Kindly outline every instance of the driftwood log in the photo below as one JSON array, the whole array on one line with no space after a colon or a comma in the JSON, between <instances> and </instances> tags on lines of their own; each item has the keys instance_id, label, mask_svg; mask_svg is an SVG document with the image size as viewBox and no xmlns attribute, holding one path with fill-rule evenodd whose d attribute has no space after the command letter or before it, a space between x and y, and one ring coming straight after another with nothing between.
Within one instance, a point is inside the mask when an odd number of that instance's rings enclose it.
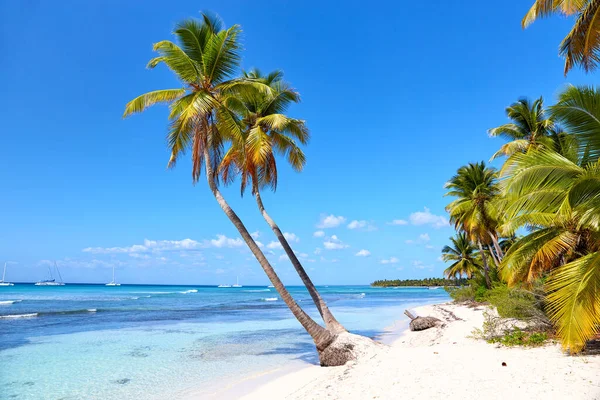
<instances>
[{"instance_id":1,"label":"driftwood log","mask_svg":"<svg viewBox=\"0 0 600 400\"><path fill-rule=\"evenodd\" d=\"M411 331L419 331L427 329L434 327L443 325L443 322L437 318L428 316L426 317L415 316L407 310L403 313L408 316L411 320L409 327Z\"/></svg>"}]
</instances>

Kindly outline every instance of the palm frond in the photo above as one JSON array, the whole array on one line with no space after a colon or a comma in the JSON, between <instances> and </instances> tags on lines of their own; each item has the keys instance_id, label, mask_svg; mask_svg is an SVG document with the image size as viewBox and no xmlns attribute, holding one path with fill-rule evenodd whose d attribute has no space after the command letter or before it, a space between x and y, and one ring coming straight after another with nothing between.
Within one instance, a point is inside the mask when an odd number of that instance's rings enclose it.
<instances>
[{"instance_id":1,"label":"palm frond","mask_svg":"<svg viewBox=\"0 0 600 400\"><path fill-rule=\"evenodd\" d=\"M586 342L600 331L600 252L593 252L562 266L554 272L548 280L547 287L550 292L548 296L548 307L550 318L557 326L563 347L573 353L577 353L584 347Z\"/></svg>"},{"instance_id":2,"label":"palm frond","mask_svg":"<svg viewBox=\"0 0 600 400\"><path fill-rule=\"evenodd\" d=\"M174 43L168 40L164 40L155 44L153 50L159 53L159 57L153 58L147 65L148 68L154 68L162 62L166 64L170 70L174 72L182 82L189 84L200 82L202 75L198 65L178 46Z\"/></svg>"},{"instance_id":3,"label":"palm frond","mask_svg":"<svg viewBox=\"0 0 600 400\"><path fill-rule=\"evenodd\" d=\"M186 93L185 89L165 89L163 90L159 90L146 93L132 100L126 104L123 118L135 113L143 112L147 108L153 105L163 103L170 103L182 97Z\"/></svg>"}]
</instances>

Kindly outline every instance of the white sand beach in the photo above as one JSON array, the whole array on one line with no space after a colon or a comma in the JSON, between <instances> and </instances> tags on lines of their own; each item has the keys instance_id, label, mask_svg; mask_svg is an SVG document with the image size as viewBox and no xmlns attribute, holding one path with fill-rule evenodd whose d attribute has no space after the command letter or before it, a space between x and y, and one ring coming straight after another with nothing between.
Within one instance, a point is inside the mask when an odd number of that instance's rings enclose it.
<instances>
[{"instance_id":1,"label":"white sand beach","mask_svg":"<svg viewBox=\"0 0 600 400\"><path fill-rule=\"evenodd\" d=\"M408 331L380 353L369 359L351 363L341 367L325 368L310 366L282 376L275 374L272 379L244 395L242 389L221 394L220 398L240 398L244 400L287 399L307 400L314 399L474 399L600 399L600 355L586 355L570 357L562 353L557 343L535 348L507 348L485 342L471 337L473 330L482 326L484 309L451 304L439 304L413 309L420 316L434 315L446 322L445 327L418 332Z\"/></svg>"}]
</instances>

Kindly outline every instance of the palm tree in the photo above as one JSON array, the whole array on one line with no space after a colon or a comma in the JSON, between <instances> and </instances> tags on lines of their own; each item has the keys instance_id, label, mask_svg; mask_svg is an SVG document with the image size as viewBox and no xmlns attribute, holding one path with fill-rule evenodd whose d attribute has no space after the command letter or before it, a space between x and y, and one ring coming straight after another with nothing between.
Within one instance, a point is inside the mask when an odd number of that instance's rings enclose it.
<instances>
[{"instance_id":1,"label":"palm tree","mask_svg":"<svg viewBox=\"0 0 600 400\"><path fill-rule=\"evenodd\" d=\"M559 54L565 58L565 66L564 70L565 76L574 65L580 65L587 72L594 70L597 66L600 55L600 31L597 27L600 23L600 0L535 0L535 2L523 19L522 24L523 28L527 27L537 19L555 14L568 16L576 15L576 20L574 26L561 43L559 49Z\"/></svg>"},{"instance_id":2,"label":"palm tree","mask_svg":"<svg viewBox=\"0 0 600 400\"><path fill-rule=\"evenodd\" d=\"M496 173L494 169L486 167L484 162L471 163L458 169L457 174L448 181L445 186L448 190L446 196L457 197L445 208L450 215L450 219L457 229L461 229L469 236L470 240L477 244L482 260L487 288L491 288L491 282L489 274L489 265L483 247L493 245L495 252L490 248L490 253L496 264L501 261L503 254L498 242L497 225L498 227L499 212L496 200L499 191L496 181Z\"/></svg>"},{"instance_id":3,"label":"palm tree","mask_svg":"<svg viewBox=\"0 0 600 400\"><path fill-rule=\"evenodd\" d=\"M541 97L531 102L525 98L520 99L506 108L506 114L512 122L500 126L489 130L488 134L493 137L501 136L511 141L502 146L492 157L492 160L500 156L509 156L518 152L525 152L532 148L535 148L543 145L547 146L551 146L553 142L549 139L549 135L553 126L551 119L547 118L543 105L543 99Z\"/></svg>"},{"instance_id":4,"label":"palm tree","mask_svg":"<svg viewBox=\"0 0 600 400\"><path fill-rule=\"evenodd\" d=\"M266 186L276 191L278 180L276 154L284 155L294 170L301 171L305 165L306 157L296 141L305 145L309 139L309 132L305 125L304 121L291 118L284 114L290 104L299 102L300 98L298 93L282 80L283 74L278 70L264 77L258 69L245 73L246 78L261 82L270 87L271 91L256 91L229 99L228 105L239 114L244 140L234 142L223 158L220 169L224 182L230 183L238 173L241 178L241 189L242 195L249 183L261 214L275 234L288 257L307 289L325 323L327 329L337 333L346 331L333 315L319 293L279 227L267 212L262 201L260 190Z\"/></svg>"},{"instance_id":5,"label":"palm tree","mask_svg":"<svg viewBox=\"0 0 600 400\"><path fill-rule=\"evenodd\" d=\"M525 282L531 283L541 277L547 276L546 288L548 292L547 303L550 318L556 325L564 347L575 353L583 348L587 340L600 331L600 161L579 165L551 150L540 150L524 154L515 155L512 165L502 171L504 191L508 206L505 210L508 221L502 229L513 232L522 227L528 227L534 231L520 239L509 249L502 263L501 273L510 285Z\"/></svg>"},{"instance_id":6,"label":"palm tree","mask_svg":"<svg viewBox=\"0 0 600 400\"><path fill-rule=\"evenodd\" d=\"M230 79L239 66L241 49L239 42L240 27L235 25L225 30L218 18L203 13L202 21L187 19L177 25L174 33L179 44L166 40L153 45L159 55L148 63L148 67L153 68L163 62L183 84L182 88L153 91L139 96L126 105L124 116L144 111L149 106L160 103L167 103L170 107L170 127L167 137L171 153L169 166L173 166L179 156L187 149L191 149L193 182L198 181L203 163L209 187L219 205L238 231L285 303L299 322L311 336L316 346L322 365L341 365L354 355L351 351L334 347L337 337L310 318L293 299L240 219L223 197L218 187L218 168L224 141L242 140L234 113L224 105L227 98L255 90L268 90L268 86L248 79Z\"/></svg>"},{"instance_id":7,"label":"palm tree","mask_svg":"<svg viewBox=\"0 0 600 400\"><path fill-rule=\"evenodd\" d=\"M470 279L476 272L480 271L481 267L478 258L477 251L465 233L461 232L455 236L450 238L452 246L445 245L442 250L442 258L443 262L454 261L449 267L445 269L444 274L447 278L456 277L461 278L463 275Z\"/></svg>"},{"instance_id":8,"label":"palm tree","mask_svg":"<svg viewBox=\"0 0 600 400\"><path fill-rule=\"evenodd\" d=\"M572 145L578 146L579 164L582 165L589 162L593 163L600 159L600 91L593 87L579 86L570 85L560 93L556 104L550 107L550 111L552 118L559 122L564 128L575 140L571 139ZM568 157L570 160L574 157Z\"/></svg>"}]
</instances>

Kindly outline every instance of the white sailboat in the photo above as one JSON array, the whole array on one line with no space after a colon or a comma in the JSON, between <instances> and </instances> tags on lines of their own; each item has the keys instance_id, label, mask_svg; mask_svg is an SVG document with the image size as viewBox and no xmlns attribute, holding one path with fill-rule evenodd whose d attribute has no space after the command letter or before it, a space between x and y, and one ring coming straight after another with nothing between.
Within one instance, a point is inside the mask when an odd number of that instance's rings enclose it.
<instances>
[{"instance_id":1,"label":"white sailboat","mask_svg":"<svg viewBox=\"0 0 600 400\"><path fill-rule=\"evenodd\" d=\"M231 288L231 285L224 284L220 284L219 286L218 284L218 288Z\"/></svg>"},{"instance_id":2,"label":"white sailboat","mask_svg":"<svg viewBox=\"0 0 600 400\"><path fill-rule=\"evenodd\" d=\"M6 270L7 263L5 261L4 268L2 279L0 282L0 286L14 286L14 284L13 283L5 282L5 278Z\"/></svg>"},{"instance_id":3,"label":"white sailboat","mask_svg":"<svg viewBox=\"0 0 600 400\"><path fill-rule=\"evenodd\" d=\"M104 285L107 286L120 286L120 283L116 283L115 278L115 268L113 265L113 272L112 281Z\"/></svg>"},{"instance_id":4,"label":"white sailboat","mask_svg":"<svg viewBox=\"0 0 600 400\"><path fill-rule=\"evenodd\" d=\"M64 286L65 284L62 279L62 277L59 270L57 265L55 261L54 265L55 271L56 271L59 278L59 279L58 283L53 276L52 271L49 266L48 269L49 275L49 279L43 280L35 283L35 286Z\"/></svg>"},{"instance_id":5,"label":"white sailboat","mask_svg":"<svg viewBox=\"0 0 600 400\"><path fill-rule=\"evenodd\" d=\"M239 278L240 277L236 276L236 284L232 285L233 288L240 288L243 286L239 284Z\"/></svg>"}]
</instances>

